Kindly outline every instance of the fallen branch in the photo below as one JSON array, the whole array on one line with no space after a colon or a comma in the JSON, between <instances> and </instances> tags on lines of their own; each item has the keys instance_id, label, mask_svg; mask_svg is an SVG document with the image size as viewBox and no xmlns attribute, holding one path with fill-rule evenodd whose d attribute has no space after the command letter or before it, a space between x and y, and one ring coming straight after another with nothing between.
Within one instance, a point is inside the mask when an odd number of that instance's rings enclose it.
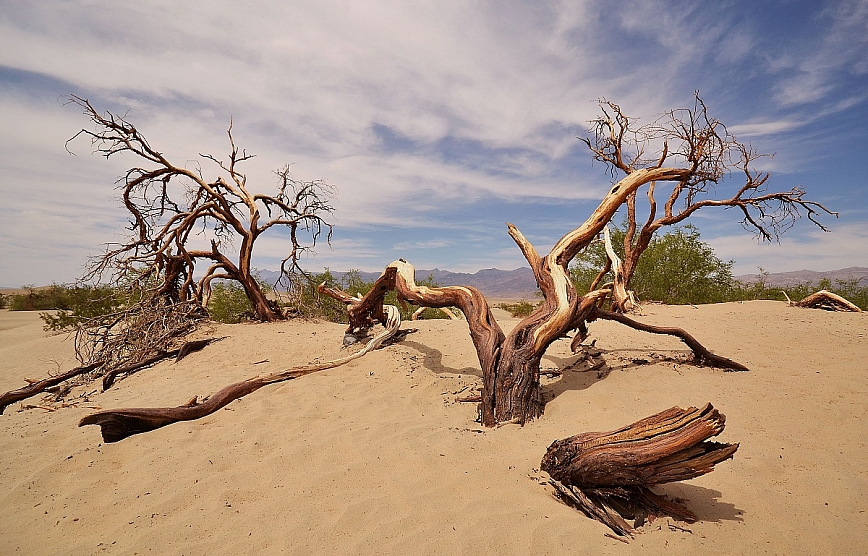
<instances>
[{"instance_id":1,"label":"fallen branch","mask_svg":"<svg viewBox=\"0 0 868 556\"><path fill-rule=\"evenodd\" d=\"M100 361L89 365L77 367L59 375L34 382L30 382L27 386L8 392L0 396L0 415L2 415L6 407L13 403L33 396L43 392L49 388L61 383L71 378L87 373L96 369L105 363Z\"/></svg>"},{"instance_id":2,"label":"fallen branch","mask_svg":"<svg viewBox=\"0 0 868 556\"><path fill-rule=\"evenodd\" d=\"M593 518L607 525L618 535L632 536L634 529L625 519L634 519L641 523L649 516L667 515L676 519L689 522L696 521L696 516L685 507L652 492L649 487L659 484L690 479L711 472L716 464L733 456L739 445L706 441L724 431L725 417L707 403L702 409L675 407L614 431L606 433L585 433L551 443L542 461L541 469L549 473L553 485L561 498Z\"/></svg>"},{"instance_id":3,"label":"fallen branch","mask_svg":"<svg viewBox=\"0 0 868 556\"><path fill-rule=\"evenodd\" d=\"M185 404L177 407L163 408L138 408L105 410L86 416L79 422L79 426L99 424L104 442L116 442L132 435L157 429L176 422L194 420L213 413L233 401L249 394L266 385L294 379L315 372L336 367L358 358L377 348L397 331L400 324L400 313L395 306L385 305L387 317L383 332L372 338L363 349L340 359L317 364L295 367L271 374L254 377L225 387L212 396L199 403L195 397Z\"/></svg>"},{"instance_id":4,"label":"fallen branch","mask_svg":"<svg viewBox=\"0 0 868 556\"><path fill-rule=\"evenodd\" d=\"M794 303L787 298L790 306L821 309L833 311L854 312L862 312L862 309L846 299L838 295L826 290L821 290L806 297L800 301Z\"/></svg>"},{"instance_id":5,"label":"fallen branch","mask_svg":"<svg viewBox=\"0 0 868 556\"><path fill-rule=\"evenodd\" d=\"M681 328L656 326L640 322L621 314L596 308L589 319L600 318L607 320L613 320L635 329L651 333L676 336L690 348L694 355L694 360L699 364L731 371L750 371L747 367L730 359L714 354Z\"/></svg>"}]
</instances>

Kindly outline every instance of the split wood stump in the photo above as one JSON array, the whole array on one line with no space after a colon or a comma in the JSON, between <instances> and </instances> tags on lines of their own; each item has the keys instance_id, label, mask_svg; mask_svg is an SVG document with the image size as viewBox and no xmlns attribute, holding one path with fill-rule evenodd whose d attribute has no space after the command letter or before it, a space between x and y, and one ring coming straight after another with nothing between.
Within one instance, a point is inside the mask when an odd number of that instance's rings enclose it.
<instances>
[{"instance_id":1,"label":"split wood stump","mask_svg":"<svg viewBox=\"0 0 868 556\"><path fill-rule=\"evenodd\" d=\"M696 516L681 504L654 493L649 488L655 485L691 479L712 471L716 464L733 456L739 445L706 441L724 431L725 417L709 403L700 409L675 407L611 432L581 434L552 442L542 460L541 469L550 474L552 484L565 502L578 508L592 518L604 523L619 535L629 536L648 518L665 515L687 522L696 521ZM634 519L633 527L625 519Z\"/></svg>"}]
</instances>

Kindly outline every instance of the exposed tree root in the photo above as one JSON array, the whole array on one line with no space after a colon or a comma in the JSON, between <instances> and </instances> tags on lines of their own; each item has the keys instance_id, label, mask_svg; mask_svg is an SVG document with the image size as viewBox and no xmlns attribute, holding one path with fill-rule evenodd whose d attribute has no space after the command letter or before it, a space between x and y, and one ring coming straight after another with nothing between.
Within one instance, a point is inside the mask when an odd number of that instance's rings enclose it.
<instances>
[{"instance_id":1,"label":"exposed tree root","mask_svg":"<svg viewBox=\"0 0 868 556\"><path fill-rule=\"evenodd\" d=\"M716 355L706 348L688 333L682 329L675 327L663 327L642 323L622 314L596 308L589 319L600 318L606 320L613 320L635 329L656 334L662 334L675 336L682 340L693 352L696 363L730 371L750 371L747 367L730 359Z\"/></svg>"},{"instance_id":2,"label":"exposed tree root","mask_svg":"<svg viewBox=\"0 0 868 556\"><path fill-rule=\"evenodd\" d=\"M116 442L132 435L157 429L176 422L194 420L213 413L233 401L249 394L266 385L294 379L315 372L336 367L358 358L377 348L397 332L400 322L400 312L393 306L385 305L387 316L384 331L371 339L365 347L357 352L339 359L318 364L295 367L271 374L254 377L225 387L212 396L199 403L195 397L182 406L166 408L138 408L106 410L86 416L79 422L79 426L92 425L100 425L104 442Z\"/></svg>"},{"instance_id":3,"label":"exposed tree root","mask_svg":"<svg viewBox=\"0 0 868 556\"><path fill-rule=\"evenodd\" d=\"M633 536L634 528L648 517L665 515L687 522L695 521L697 516L680 504L653 493L649 488L654 485L691 479L712 471L715 465L733 456L739 445L706 441L724 431L725 417L707 403L702 409L675 407L609 433L585 433L551 443L542 461L541 469L549 473L553 485L562 499L580 509L590 517L604 523L619 535ZM637 525L631 526L625 519L635 519Z\"/></svg>"}]
</instances>

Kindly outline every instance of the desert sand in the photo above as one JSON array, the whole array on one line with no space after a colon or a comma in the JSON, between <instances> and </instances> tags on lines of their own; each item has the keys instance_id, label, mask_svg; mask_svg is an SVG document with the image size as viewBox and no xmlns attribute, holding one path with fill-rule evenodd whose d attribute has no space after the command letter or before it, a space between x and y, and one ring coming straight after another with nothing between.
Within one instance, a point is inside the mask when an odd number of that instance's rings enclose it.
<instances>
[{"instance_id":1,"label":"desert sand","mask_svg":"<svg viewBox=\"0 0 868 556\"><path fill-rule=\"evenodd\" d=\"M480 372L464 321L403 322L418 332L342 367L262 389L201 420L175 424L111 444L103 444L98 427L77 428L78 419L98 408L173 406L253 375L341 356L342 325L298 320L273 324L217 325L196 334L229 336L178 363L165 362L127 378L102 394L96 385L76 389L77 403L51 411L26 406L41 405L41 396L11 405L0 419L0 554L664 554L868 554L868 337L868 315L790 308L782 302L759 301L694 307L644 306L641 320L684 327L713 351L747 365L752 372L730 373L653 358L685 353L678 340L637 332L611 322L593 322L590 331L608 366L601 371L579 371L564 339L551 346L543 368L563 370L562 376L543 380L548 402L544 417L530 424L483 430L476 421L476 405L454 401L479 382ZM658 491L684 499L701 520L690 525L661 518L645 526L628 545L604 536L610 530L557 500L537 467L551 441L581 432L610 430L673 406L695 406L711 401L728 419L720 441L741 443L736 456L697 480L661 486ZM26 378L37 378L76 366L70 339L44 333L37 314L0 311L0 392L22 387ZM501 312L497 315L506 330L518 322Z\"/></svg>"}]
</instances>

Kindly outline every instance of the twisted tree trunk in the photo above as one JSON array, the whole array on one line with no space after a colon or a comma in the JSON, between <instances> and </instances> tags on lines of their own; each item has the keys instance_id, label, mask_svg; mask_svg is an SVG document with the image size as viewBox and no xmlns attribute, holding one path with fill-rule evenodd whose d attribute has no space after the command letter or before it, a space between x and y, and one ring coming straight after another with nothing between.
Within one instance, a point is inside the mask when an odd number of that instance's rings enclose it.
<instances>
[{"instance_id":1,"label":"twisted tree trunk","mask_svg":"<svg viewBox=\"0 0 868 556\"><path fill-rule=\"evenodd\" d=\"M608 290L598 290L582 296L577 293L568 272L569 262L599 234L628 196L642 185L657 180L676 180L687 176L690 170L670 168L654 168L633 171L612 188L586 222L560 239L548 255L542 257L514 225L508 224L509 233L531 266L544 299L534 312L523 320L506 337L497 324L485 299L476 288L461 286L433 288L415 285L413 266L402 259L391 263L365 298L357 299L337 290L320 286L320 291L347 304L349 320L348 335L356 335L381 319L383 298L388 291L395 289L401 298L417 305L431 307L457 306L464 312L483 374L483 386L480 407L481 422L487 427L507 422L525 423L541 415L544 404L540 391L540 360L550 344L576 328L581 328L594 309L598 299L608 294Z\"/></svg>"}]
</instances>

